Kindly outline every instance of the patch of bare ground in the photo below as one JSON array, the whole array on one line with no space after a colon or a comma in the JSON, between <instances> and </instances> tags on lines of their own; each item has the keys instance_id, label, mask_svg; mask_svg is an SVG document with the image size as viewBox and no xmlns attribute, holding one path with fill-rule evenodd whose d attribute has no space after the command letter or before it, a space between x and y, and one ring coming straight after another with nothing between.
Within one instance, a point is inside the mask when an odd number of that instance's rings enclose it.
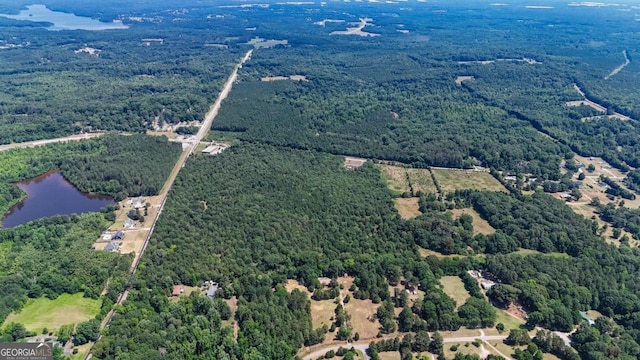
<instances>
[{"instance_id":1,"label":"patch of bare ground","mask_svg":"<svg viewBox=\"0 0 640 360\"><path fill-rule=\"evenodd\" d=\"M471 81L475 80L475 77L473 76L458 76L455 81L457 85L461 85L463 81Z\"/></svg>"},{"instance_id":2,"label":"patch of bare ground","mask_svg":"<svg viewBox=\"0 0 640 360\"><path fill-rule=\"evenodd\" d=\"M471 170L446 169L439 168L431 170L433 174L440 186L443 192L449 192L461 189L469 189L508 192L506 188L488 172Z\"/></svg>"},{"instance_id":3,"label":"patch of bare ground","mask_svg":"<svg viewBox=\"0 0 640 360\"><path fill-rule=\"evenodd\" d=\"M469 208L464 208L462 209L457 209L449 210L452 212L455 219L458 219L462 214L466 214L471 216L473 220L473 225L474 233L477 233L487 235L493 234L496 230L484 219L473 209Z\"/></svg>"},{"instance_id":4,"label":"patch of bare ground","mask_svg":"<svg viewBox=\"0 0 640 360\"><path fill-rule=\"evenodd\" d=\"M392 201L394 201L394 205L398 212L401 218L407 220L414 218L422 214L419 209L419 198L414 197L412 198L396 198Z\"/></svg>"},{"instance_id":5,"label":"patch of bare ground","mask_svg":"<svg viewBox=\"0 0 640 360\"><path fill-rule=\"evenodd\" d=\"M352 298L349 302L345 304L345 311L351 316L352 334L359 333L360 339L372 339L377 335L380 327L380 322L375 318L375 314L380 304L375 304L370 300L361 300Z\"/></svg>"},{"instance_id":6,"label":"patch of bare ground","mask_svg":"<svg viewBox=\"0 0 640 360\"><path fill-rule=\"evenodd\" d=\"M349 169L355 169L360 167L366 163L367 159L352 157L350 157L346 156L344 162L344 166Z\"/></svg>"},{"instance_id":7,"label":"patch of bare ground","mask_svg":"<svg viewBox=\"0 0 640 360\"><path fill-rule=\"evenodd\" d=\"M291 75L289 76L274 76L262 77L261 80L262 82L279 81L289 80L294 81L308 81L305 75Z\"/></svg>"},{"instance_id":8,"label":"patch of bare ground","mask_svg":"<svg viewBox=\"0 0 640 360\"><path fill-rule=\"evenodd\" d=\"M355 27L347 28L347 31L334 31L329 34L332 35L357 35L365 37L375 37L380 36L380 34L370 33L362 30L368 25L372 25L372 18L360 18L360 23Z\"/></svg>"}]
</instances>

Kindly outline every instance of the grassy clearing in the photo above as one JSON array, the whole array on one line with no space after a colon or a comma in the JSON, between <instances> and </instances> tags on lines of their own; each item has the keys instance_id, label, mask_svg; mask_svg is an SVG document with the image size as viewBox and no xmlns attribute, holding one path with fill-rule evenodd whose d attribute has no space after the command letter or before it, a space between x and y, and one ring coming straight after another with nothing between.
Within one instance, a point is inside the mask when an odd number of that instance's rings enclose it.
<instances>
[{"instance_id":1,"label":"grassy clearing","mask_svg":"<svg viewBox=\"0 0 640 360\"><path fill-rule=\"evenodd\" d=\"M462 281L459 277L455 276L445 276L440 279L440 282L443 286L443 291L456 302L456 308L464 304L470 296L467 290L466 290Z\"/></svg>"},{"instance_id":2,"label":"grassy clearing","mask_svg":"<svg viewBox=\"0 0 640 360\"><path fill-rule=\"evenodd\" d=\"M334 316L336 305L333 299L325 300L320 301L310 300L310 310L312 319L312 325L314 329L320 327L324 324L330 327L332 322L330 319ZM289 279L285 285L285 288L289 293L296 289L306 294L311 299L311 294L307 288L300 284L298 281Z\"/></svg>"},{"instance_id":3,"label":"grassy clearing","mask_svg":"<svg viewBox=\"0 0 640 360\"><path fill-rule=\"evenodd\" d=\"M421 191L424 193L436 193L437 191L432 179L431 174L428 169L421 169L407 168L396 166L379 164L378 167L381 171L383 179L387 182L389 189L396 194L399 195L410 190L410 184L412 185L415 192Z\"/></svg>"},{"instance_id":4,"label":"grassy clearing","mask_svg":"<svg viewBox=\"0 0 640 360\"><path fill-rule=\"evenodd\" d=\"M495 233L496 230L474 210L470 208L464 208L462 209L455 209L451 210L453 217L457 219L463 214L470 215L473 219L473 228L475 234L480 233L480 234L489 235Z\"/></svg>"},{"instance_id":5,"label":"grassy clearing","mask_svg":"<svg viewBox=\"0 0 640 360\"><path fill-rule=\"evenodd\" d=\"M522 256L535 255L543 255L553 257L565 258L569 258L569 255L565 253L555 252L547 253L543 253L536 250L528 249L522 249L522 248L517 251L513 252L513 254L517 254Z\"/></svg>"},{"instance_id":6,"label":"grassy clearing","mask_svg":"<svg viewBox=\"0 0 640 360\"><path fill-rule=\"evenodd\" d=\"M438 193L434 183L429 170L425 169L406 169L410 179L415 191L421 191L424 193Z\"/></svg>"},{"instance_id":7,"label":"grassy clearing","mask_svg":"<svg viewBox=\"0 0 640 360\"><path fill-rule=\"evenodd\" d=\"M381 170L382 179L383 178L387 184L388 188L394 193L400 196L402 193L410 190L406 175L406 171L407 169L400 167L388 165L382 165L380 164L376 166Z\"/></svg>"},{"instance_id":8,"label":"grassy clearing","mask_svg":"<svg viewBox=\"0 0 640 360\"><path fill-rule=\"evenodd\" d=\"M330 319L334 316L335 312L336 305L333 300L325 300L319 301L311 300L311 310L312 324L314 329L320 327L324 324L330 327L332 322Z\"/></svg>"},{"instance_id":9,"label":"grassy clearing","mask_svg":"<svg viewBox=\"0 0 640 360\"><path fill-rule=\"evenodd\" d=\"M414 218L422 214L419 209L419 198L395 198L394 201L394 205L398 212L401 218L406 220Z\"/></svg>"},{"instance_id":10,"label":"grassy clearing","mask_svg":"<svg viewBox=\"0 0 640 360\"><path fill-rule=\"evenodd\" d=\"M23 324L28 331L33 331L40 333L45 326L50 331L55 331L63 325L70 324L75 324L89 320L93 318L99 313L101 305L101 300L84 298L82 293L72 294L62 294L57 299L53 300L43 297L36 299L30 299L24 307L19 313L13 313L8 316L3 325L4 327L12 322Z\"/></svg>"},{"instance_id":11,"label":"grassy clearing","mask_svg":"<svg viewBox=\"0 0 640 360\"><path fill-rule=\"evenodd\" d=\"M509 330L514 329L519 329L521 325L525 322L508 314L505 310L497 309L496 314L496 324L501 322L504 326L505 331L503 332L508 334ZM498 331L494 329L497 335Z\"/></svg>"},{"instance_id":12,"label":"grassy clearing","mask_svg":"<svg viewBox=\"0 0 640 360\"><path fill-rule=\"evenodd\" d=\"M77 354L72 354L70 358L72 359L70 360L83 360L93 345L94 344L93 342L89 342L89 343L82 345L74 347L74 349L78 349L78 350Z\"/></svg>"},{"instance_id":13,"label":"grassy clearing","mask_svg":"<svg viewBox=\"0 0 640 360\"><path fill-rule=\"evenodd\" d=\"M501 184L492 176L489 173L476 171L457 170L437 169L432 169L434 176L440 185L443 192L449 192L461 189L471 189L493 191L500 191L507 192L506 188Z\"/></svg>"},{"instance_id":14,"label":"grassy clearing","mask_svg":"<svg viewBox=\"0 0 640 360\"><path fill-rule=\"evenodd\" d=\"M360 300L352 298L349 302L345 304L345 309L350 316L351 316L352 334L359 333L361 339L366 339L375 338L379 330L380 326L379 320L370 321L370 320L376 312L380 304L374 304L369 300Z\"/></svg>"}]
</instances>

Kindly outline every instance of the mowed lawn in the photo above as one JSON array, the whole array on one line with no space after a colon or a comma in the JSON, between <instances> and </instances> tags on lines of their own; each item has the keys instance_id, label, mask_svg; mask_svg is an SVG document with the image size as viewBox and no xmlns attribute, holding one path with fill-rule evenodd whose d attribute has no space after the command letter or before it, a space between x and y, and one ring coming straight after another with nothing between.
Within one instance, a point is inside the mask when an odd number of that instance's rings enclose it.
<instances>
[{"instance_id":1,"label":"mowed lawn","mask_svg":"<svg viewBox=\"0 0 640 360\"><path fill-rule=\"evenodd\" d=\"M502 191L507 192L506 188L490 174L486 172L459 170L432 169L435 178L439 184L443 192L451 192L460 189L469 189L493 191Z\"/></svg>"},{"instance_id":2,"label":"mowed lawn","mask_svg":"<svg viewBox=\"0 0 640 360\"><path fill-rule=\"evenodd\" d=\"M19 313L13 313L8 316L3 325L4 327L13 322L19 323L25 326L28 331L34 331L39 334L45 326L50 331L57 331L62 325L71 324L77 324L92 319L99 313L101 305L101 300L91 299L83 297L83 293L71 294L62 294L57 299L53 300L43 297L36 299L30 299L24 307Z\"/></svg>"},{"instance_id":3,"label":"mowed lawn","mask_svg":"<svg viewBox=\"0 0 640 360\"><path fill-rule=\"evenodd\" d=\"M456 302L456 308L463 305L470 296L467 290L466 290L462 281L458 276L443 276L440 280L440 282L443 286L443 291Z\"/></svg>"}]
</instances>

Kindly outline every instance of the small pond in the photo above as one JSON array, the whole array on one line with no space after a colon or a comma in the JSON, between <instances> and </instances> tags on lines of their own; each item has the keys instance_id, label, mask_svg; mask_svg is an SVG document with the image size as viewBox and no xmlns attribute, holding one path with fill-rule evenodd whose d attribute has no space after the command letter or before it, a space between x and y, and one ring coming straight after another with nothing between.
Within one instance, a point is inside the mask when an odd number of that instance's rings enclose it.
<instances>
[{"instance_id":1,"label":"small pond","mask_svg":"<svg viewBox=\"0 0 640 360\"><path fill-rule=\"evenodd\" d=\"M59 215L79 214L98 211L102 208L114 203L112 197L82 193L70 183L57 171L52 171L15 184L27 193L27 197L11 208L4 216L2 222L3 228L9 228L42 218Z\"/></svg>"}]
</instances>

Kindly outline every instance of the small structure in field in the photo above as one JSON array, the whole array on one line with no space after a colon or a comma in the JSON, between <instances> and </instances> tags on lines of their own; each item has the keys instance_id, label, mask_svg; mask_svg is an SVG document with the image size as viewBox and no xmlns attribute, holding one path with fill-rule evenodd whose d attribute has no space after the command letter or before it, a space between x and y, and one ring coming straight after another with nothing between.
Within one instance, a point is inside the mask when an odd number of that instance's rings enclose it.
<instances>
[{"instance_id":1,"label":"small structure in field","mask_svg":"<svg viewBox=\"0 0 640 360\"><path fill-rule=\"evenodd\" d=\"M175 285L173 288L171 295L174 296L178 296L184 293L184 286L182 285Z\"/></svg>"},{"instance_id":2,"label":"small structure in field","mask_svg":"<svg viewBox=\"0 0 640 360\"><path fill-rule=\"evenodd\" d=\"M115 235L113 235L112 239L115 240L123 240L124 238L124 232L122 231L117 231Z\"/></svg>"},{"instance_id":3,"label":"small structure in field","mask_svg":"<svg viewBox=\"0 0 640 360\"><path fill-rule=\"evenodd\" d=\"M221 144L215 143L208 146L203 150L202 151L203 154L215 155L220 153L228 148L230 146L227 144Z\"/></svg>"}]
</instances>

